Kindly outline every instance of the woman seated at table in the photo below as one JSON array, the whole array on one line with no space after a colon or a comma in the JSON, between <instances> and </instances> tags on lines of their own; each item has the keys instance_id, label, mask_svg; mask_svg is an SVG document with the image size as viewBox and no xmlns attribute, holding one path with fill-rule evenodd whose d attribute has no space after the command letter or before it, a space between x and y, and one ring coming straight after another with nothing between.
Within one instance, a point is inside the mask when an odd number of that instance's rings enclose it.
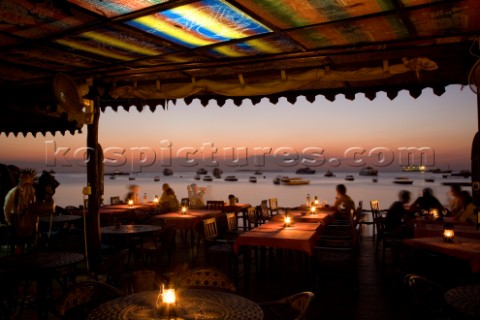
<instances>
[{"instance_id":1,"label":"woman seated at table","mask_svg":"<svg viewBox=\"0 0 480 320\"><path fill-rule=\"evenodd\" d=\"M473 201L472 197L468 191L463 191L462 190L461 195L463 199L464 207L457 216L454 217L454 220L456 220L460 222L464 222L469 224L473 224L475 223L477 218L474 209Z\"/></svg>"},{"instance_id":2,"label":"woman seated at table","mask_svg":"<svg viewBox=\"0 0 480 320\"><path fill-rule=\"evenodd\" d=\"M169 212L178 211L180 208L180 204L177 198L173 189L169 187L165 190L165 196L162 195L162 197L159 202L159 210L164 213Z\"/></svg>"},{"instance_id":3,"label":"woman seated at table","mask_svg":"<svg viewBox=\"0 0 480 320\"><path fill-rule=\"evenodd\" d=\"M347 192L345 185L341 184L340 184L336 186L336 190L337 194L335 200L334 205L333 205L336 210L336 212L338 216L344 218L342 217L348 218L351 211L351 210L355 210L355 204L351 197L346 194Z\"/></svg>"}]
</instances>

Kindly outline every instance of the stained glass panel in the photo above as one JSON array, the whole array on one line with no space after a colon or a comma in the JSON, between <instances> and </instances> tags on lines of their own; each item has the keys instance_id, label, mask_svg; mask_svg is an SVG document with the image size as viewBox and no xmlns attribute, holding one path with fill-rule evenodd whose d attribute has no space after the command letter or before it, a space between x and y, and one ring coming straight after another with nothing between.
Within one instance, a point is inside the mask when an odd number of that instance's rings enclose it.
<instances>
[{"instance_id":1,"label":"stained glass panel","mask_svg":"<svg viewBox=\"0 0 480 320\"><path fill-rule=\"evenodd\" d=\"M55 6L51 1L36 1L18 0L16 1L0 1L0 30L15 35L28 38L38 38L55 33L61 32L93 21L93 18L86 14L74 9L66 9L61 6Z\"/></svg>"},{"instance_id":2,"label":"stained glass panel","mask_svg":"<svg viewBox=\"0 0 480 320\"><path fill-rule=\"evenodd\" d=\"M127 61L140 58L159 55L171 51L171 49L166 47L154 44L149 38L136 37L117 30L104 28L94 31L90 31L56 40L58 44L77 50L82 51L101 56L114 60Z\"/></svg>"},{"instance_id":3,"label":"stained glass panel","mask_svg":"<svg viewBox=\"0 0 480 320\"><path fill-rule=\"evenodd\" d=\"M480 1L458 2L445 4L444 6L438 6L434 8L428 8L416 10L410 12L410 18L417 31L419 36L431 36L448 34L462 32L467 32L477 30L480 28Z\"/></svg>"},{"instance_id":4,"label":"stained glass panel","mask_svg":"<svg viewBox=\"0 0 480 320\"><path fill-rule=\"evenodd\" d=\"M210 48L207 53L215 57L242 57L260 55L284 53L299 51L302 49L294 42L282 36L273 35L238 43L221 45Z\"/></svg>"},{"instance_id":5,"label":"stained glass panel","mask_svg":"<svg viewBox=\"0 0 480 320\"><path fill-rule=\"evenodd\" d=\"M181 6L129 21L125 23L141 30L189 48L200 47L226 41L233 39L238 39L259 34L270 32L271 30L262 24L222 0L203 0L190 4Z\"/></svg>"},{"instance_id":6,"label":"stained glass panel","mask_svg":"<svg viewBox=\"0 0 480 320\"><path fill-rule=\"evenodd\" d=\"M303 45L310 49L334 46L350 45L355 44L397 40L408 38L409 34L401 20L395 15L390 15L386 17L378 17L346 22L341 22L289 32L289 35Z\"/></svg>"},{"instance_id":7,"label":"stained glass panel","mask_svg":"<svg viewBox=\"0 0 480 320\"><path fill-rule=\"evenodd\" d=\"M278 27L284 29L303 26L354 17L394 9L394 7L390 0L345 0L341 1L335 0L236 0L243 6Z\"/></svg>"},{"instance_id":8,"label":"stained glass panel","mask_svg":"<svg viewBox=\"0 0 480 320\"><path fill-rule=\"evenodd\" d=\"M100 0L67 0L70 2L79 6L83 7L88 10L96 13L103 16L109 17L113 17L143 9L148 7L162 3L168 2L170 0L112 0L108 1Z\"/></svg>"}]
</instances>

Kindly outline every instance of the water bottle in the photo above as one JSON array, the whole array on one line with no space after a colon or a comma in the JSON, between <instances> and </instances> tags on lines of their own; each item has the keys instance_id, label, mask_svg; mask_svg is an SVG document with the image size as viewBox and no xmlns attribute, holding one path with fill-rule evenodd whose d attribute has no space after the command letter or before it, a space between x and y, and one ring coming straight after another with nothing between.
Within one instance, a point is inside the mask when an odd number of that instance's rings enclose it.
<instances>
[{"instance_id":1,"label":"water bottle","mask_svg":"<svg viewBox=\"0 0 480 320\"><path fill-rule=\"evenodd\" d=\"M306 206L310 206L311 201L310 194L307 194L306 199Z\"/></svg>"}]
</instances>

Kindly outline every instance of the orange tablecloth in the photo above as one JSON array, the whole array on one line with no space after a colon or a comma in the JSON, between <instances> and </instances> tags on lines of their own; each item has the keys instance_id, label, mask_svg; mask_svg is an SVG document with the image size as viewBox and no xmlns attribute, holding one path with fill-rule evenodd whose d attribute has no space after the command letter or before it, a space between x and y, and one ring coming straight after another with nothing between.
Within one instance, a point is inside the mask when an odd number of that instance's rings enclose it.
<instances>
[{"instance_id":1,"label":"orange tablecloth","mask_svg":"<svg viewBox=\"0 0 480 320\"><path fill-rule=\"evenodd\" d=\"M451 243L444 242L442 236L438 236L434 237L430 237L409 239L405 239L403 243L419 248L434 251L443 254L469 261L472 272L480 272L480 239L474 239L455 236L454 241Z\"/></svg>"},{"instance_id":2,"label":"orange tablecloth","mask_svg":"<svg viewBox=\"0 0 480 320\"><path fill-rule=\"evenodd\" d=\"M188 229L194 229L202 220L219 216L223 213L219 210L197 210L191 209L187 211L187 214L183 214L180 212L171 212L155 216L156 218L160 218L165 220L167 225L175 225L175 229L183 230Z\"/></svg>"},{"instance_id":3,"label":"orange tablecloth","mask_svg":"<svg viewBox=\"0 0 480 320\"><path fill-rule=\"evenodd\" d=\"M294 219L295 222L314 223L321 223L326 224L331 221L333 212L318 212L314 214L310 214L309 212L294 210L290 212L290 216ZM283 214L276 215L272 217L271 221L278 222L283 222L285 218L285 214L281 213ZM303 216L302 213L307 213Z\"/></svg>"},{"instance_id":4,"label":"orange tablecloth","mask_svg":"<svg viewBox=\"0 0 480 320\"><path fill-rule=\"evenodd\" d=\"M225 202L224 210L222 211L227 212L236 212L234 213L242 212L246 210L250 207L251 207L251 204L247 203L237 203L234 205L233 206L228 204L228 202Z\"/></svg>"},{"instance_id":5,"label":"orange tablecloth","mask_svg":"<svg viewBox=\"0 0 480 320\"><path fill-rule=\"evenodd\" d=\"M241 246L262 246L279 248L302 251L310 255L312 254L312 249L316 240L318 239L318 229L322 225L311 223L296 223L289 227L284 227L283 222L269 222L240 235L234 243L234 249L237 253Z\"/></svg>"},{"instance_id":6,"label":"orange tablecloth","mask_svg":"<svg viewBox=\"0 0 480 320\"><path fill-rule=\"evenodd\" d=\"M415 227L414 236L415 238L430 237L434 237L441 236L443 233L444 224L427 224L417 223ZM476 230L474 225L455 225L454 228L455 236L458 236L467 238L480 239L480 230Z\"/></svg>"}]
</instances>

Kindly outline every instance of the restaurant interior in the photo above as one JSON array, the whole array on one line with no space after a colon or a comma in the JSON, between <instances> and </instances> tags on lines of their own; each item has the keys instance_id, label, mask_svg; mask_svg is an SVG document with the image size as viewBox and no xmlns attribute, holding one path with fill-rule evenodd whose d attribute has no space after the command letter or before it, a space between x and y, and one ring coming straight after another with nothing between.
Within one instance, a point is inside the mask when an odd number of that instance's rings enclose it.
<instances>
[{"instance_id":1,"label":"restaurant interior","mask_svg":"<svg viewBox=\"0 0 480 320\"><path fill-rule=\"evenodd\" d=\"M389 229L385 204L376 203L375 195L365 203L356 203L353 208L323 206L311 199L300 199L297 207L281 207L282 201L265 193L262 203L237 203L234 198L194 203L191 197L183 199L179 210L163 212L157 202L102 200L104 175L101 142L98 138L99 120L106 108L147 110L164 109L182 98L188 105L195 100L206 106L212 99L221 108L229 98L240 108L246 98L255 105L265 98L275 104L283 97L293 104L300 95L312 103L319 94L332 101L340 94L353 101L358 93L372 100L382 91L392 100L404 89L415 99L426 89L441 97L448 85L463 85L477 93L480 19L480 1L474 0L348 0L341 1L271 0L4 0L0 2L0 92L3 98L0 132L9 135L75 134L86 129L88 153L83 205L54 210L49 200L29 204L14 212L14 223L0 225L0 319L480 319L480 247L479 214L471 224L459 222L447 212L434 209L417 211L413 220L401 222L409 233ZM472 178L473 209L480 205L480 134L472 138ZM24 172L5 165L1 174L12 179L15 185ZM2 180L0 202L9 192Z\"/></svg>"}]
</instances>

